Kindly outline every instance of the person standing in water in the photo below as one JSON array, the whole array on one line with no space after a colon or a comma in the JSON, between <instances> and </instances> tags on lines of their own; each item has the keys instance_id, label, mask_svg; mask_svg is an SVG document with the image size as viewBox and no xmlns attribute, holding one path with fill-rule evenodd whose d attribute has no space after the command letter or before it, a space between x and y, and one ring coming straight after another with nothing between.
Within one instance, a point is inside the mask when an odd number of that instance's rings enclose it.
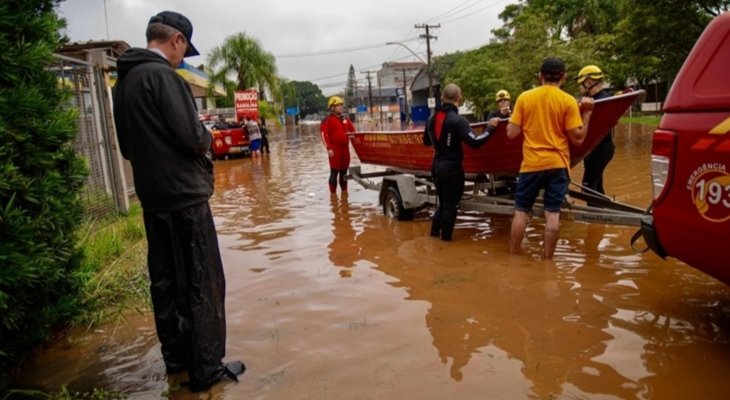
<instances>
[{"instance_id":1,"label":"person standing in water","mask_svg":"<svg viewBox=\"0 0 730 400\"><path fill-rule=\"evenodd\" d=\"M519 252L526 229L528 218L540 190L544 189L544 201L545 227L543 249L544 259L552 259L559 236L559 219L561 207L568 190L570 161L569 144L580 145L585 138L594 102L589 98L582 99L580 107L574 98L562 90L561 86L565 80L565 64L562 59L549 57L544 60L539 73L540 86L522 93L518 98L507 128L507 134L510 139L515 139L524 133L523 158L517 180L515 196L515 209L511 229L510 249L513 254Z\"/></svg>"},{"instance_id":2,"label":"person standing in water","mask_svg":"<svg viewBox=\"0 0 730 400\"><path fill-rule=\"evenodd\" d=\"M494 118L490 120L484 132L478 136L472 131L468 120L458 114L458 108L463 100L460 88L454 84L448 84L444 89L441 97L442 105L428 121L423 136L424 145L434 147L434 155L432 165L432 176L435 182L438 201L438 206L432 218L430 235L446 241L452 240L457 214L457 209L463 194L465 183L465 175L463 165L463 154L462 142L473 148L477 148L485 144L495 131L500 118Z\"/></svg>"},{"instance_id":3,"label":"person standing in water","mask_svg":"<svg viewBox=\"0 0 730 400\"><path fill-rule=\"evenodd\" d=\"M203 391L225 378L235 380L246 369L240 361L223 364L226 340L225 297L225 280L215 225L208 202L214 190L212 162L206 157L212 138L198 117L192 90L175 70L185 57L199 55L191 42L193 26L184 15L164 10L150 19L146 30L147 48L130 48L117 59L119 78L113 92L115 125L121 153L132 165L136 193L141 203L148 246L148 265L153 312L163 360L168 374L188 373L190 389L195 392Z\"/></svg>"},{"instance_id":4,"label":"person standing in water","mask_svg":"<svg viewBox=\"0 0 730 400\"><path fill-rule=\"evenodd\" d=\"M338 96L331 96L328 101L328 106L330 114L321 121L320 126L321 137L327 151L329 161L330 173L328 182L329 186L329 190L331 194L336 194L338 182L342 193L347 193L347 184L346 175L350 163L349 140L347 133L355 131L355 127L344 113L344 101Z\"/></svg>"},{"instance_id":5,"label":"person standing in water","mask_svg":"<svg viewBox=\"0 0 730 400\"><path fill-rule=\"evenodd\" d=\"M601 194L605 194L603 182L603 173L607 166L614 156L615 150L615 145L613 141L613 129L610 129L594 150L584 158L584 173L582 181L582 186L595 192ZM612 94L605 88L604 79L604 74L601 69L594 65L589 65L581 69L575 81L579 84L580 94L585 97L589 97L595 100L612 97ZM590 202L587 202L588 206L596 206Z\"/></svg>"}]
</instances>

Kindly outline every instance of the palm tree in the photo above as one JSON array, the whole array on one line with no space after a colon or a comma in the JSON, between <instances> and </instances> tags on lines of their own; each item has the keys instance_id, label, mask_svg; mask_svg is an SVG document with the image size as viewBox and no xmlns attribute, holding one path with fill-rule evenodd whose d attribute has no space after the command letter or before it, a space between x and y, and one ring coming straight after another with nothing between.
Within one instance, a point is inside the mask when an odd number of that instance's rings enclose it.
<instances>
[{"instance_id":1,"label":"palm tree","mask_svg":"<svg viewBox=\"0 0 730 400\"><path fill-rule=\"evenodd\" d=\"M275 58L271 53L264 51L258 39L249 36L244 33L237 33L226 38L223 44L213 49L208 58L208 63L213 72L210 80L212 85L220 84L226 87L228 82L233 82L236 89L245 89L253 87L257 88L262 99L265 100L265 94L267 89L275 99L280 97L280 87Z\"/></svg>"}]
</instances>

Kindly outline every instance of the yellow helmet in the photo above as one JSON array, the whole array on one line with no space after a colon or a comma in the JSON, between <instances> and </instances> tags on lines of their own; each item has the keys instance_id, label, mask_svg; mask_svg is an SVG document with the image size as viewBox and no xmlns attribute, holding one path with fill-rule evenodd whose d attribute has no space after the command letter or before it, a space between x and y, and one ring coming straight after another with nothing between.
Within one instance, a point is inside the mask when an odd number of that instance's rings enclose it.
<instances>
[{"instance_id":1,"label":"yellow helmet","mask_svg":"<svg viewBox=\"0 0 730 400\"><path fill-rule=\"evenodd\" d=\"M500 102L498 101L505 99L510 100L510 93L505 90L500 90L496 93L495 100L496 102Z\"/></svg>"},{"instance_id":2,"label":"yellow helmet","mask_svg":"<svg viewBox=\"0 0 730 400\"><path fill-rule=\"evenodd\" d=\"M596 80L602 80L604 77L604 75L600 68L594 65L588 65L581 69L576 79L578 84L582 84L586 79L590 78Z\"/></svg>"},{"instance_id":3,"label":"yellow helmet","mask_svg":"<svg viewBox=\"0 0 730 400\"><path fill-rule=\"evenodd\" d=\"M339 104L344 104L343 99L338 96L333 96L329 98L328 103L328 108L330 108Z\"/></svg>"}]
</instances>

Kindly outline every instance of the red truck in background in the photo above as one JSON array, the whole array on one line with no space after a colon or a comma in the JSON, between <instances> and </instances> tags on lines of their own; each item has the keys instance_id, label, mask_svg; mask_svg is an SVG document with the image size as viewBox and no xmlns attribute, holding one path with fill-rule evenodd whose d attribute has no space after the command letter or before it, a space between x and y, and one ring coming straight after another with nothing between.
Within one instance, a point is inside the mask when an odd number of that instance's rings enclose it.
<instances>
[{"instance_id":1,"label":"red truck in background","mask_svg":"<svg viewBox=\"0 0 730 400\"><path fill-rule=\"evenodd\" d=\"M653 135L652 152L653 207L652 216L642 222L642 234L649 247L661 257L674 257L730 285L730 171L730 59L730 12L726 12L713 20L707 27L688 56L668 94L659 126Z\"/></svg>"},{"instance_id":2,"label":"red truck in background","mask_svg":"<svg viewBox=\"0 0 730 400\"><path fill-rule=\"evenodd\" d=\"M250 142L246 130L238 124L217 120L213 120L208 116L202 116L203 123L210 132L212 136L211 147L208 153L208 157L212 160L228 158L233 155L245 155L249 153L249 148Z\"/></svg>"}]
</instances>

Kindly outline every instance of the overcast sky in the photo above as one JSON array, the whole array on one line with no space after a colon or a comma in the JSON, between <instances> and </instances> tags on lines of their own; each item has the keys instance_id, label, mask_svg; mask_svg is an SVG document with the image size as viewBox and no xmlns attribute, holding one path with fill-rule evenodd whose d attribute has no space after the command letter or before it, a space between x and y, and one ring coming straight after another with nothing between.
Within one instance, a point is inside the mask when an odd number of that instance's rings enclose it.
<instances>
[{"instance_id":1,"label":"overcast sky","mask_svg":"<svg viewBox=\"0 0 730 400\"><path fill-rule=\"evenodd\" d=\"M401 42L425 60L426 56L426 42L418 37L425 30L413 28L417 24L442 25L430 33L438 38L431 43L433 56L478 48L490 41L492 29L502 26L498 16L505 6L518 0L363 0L357 1L289 0L66 0L60 4L59 15L68 21L67 34L74 43L92 40L122 40L135 47L146 47L144 32L150 17L162 10L173 10L186 15L195 26L192 41L202 55L186 59L193 65L206 64L206 57L213 48L221 45L228 36L242 32L259 40L264 50L275 55L279 75L290 80L311 81L319 86L326 95L343 90L350 65L355 68L358 81L365 78L364 70L377 71L384 62L417 60L408 49L397 45L385 46L386 42Z\"/></svg>"}]
</instances>

